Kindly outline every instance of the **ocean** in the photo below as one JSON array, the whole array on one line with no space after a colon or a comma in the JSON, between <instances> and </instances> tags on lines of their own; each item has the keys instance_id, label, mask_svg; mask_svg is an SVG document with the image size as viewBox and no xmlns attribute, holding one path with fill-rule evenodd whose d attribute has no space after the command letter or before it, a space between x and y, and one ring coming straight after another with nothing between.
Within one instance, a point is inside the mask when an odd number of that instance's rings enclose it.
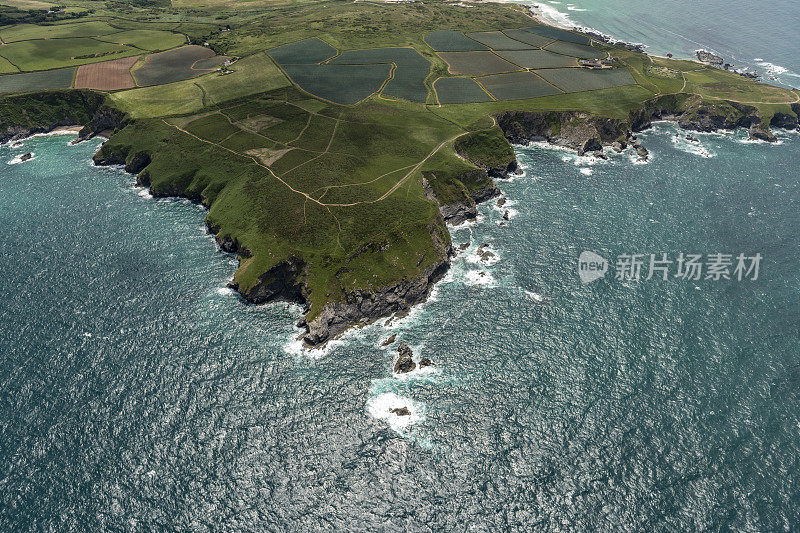
<instances>
[{"instance_id":1,"label":"ocean","mask_svg":"<svg viewBox=\"0 0 800 533\"><path fill-rule=\"evenodd\" d=\"M756 3L744 0L689 2L682 0L663 0L656 3L644 0L523 0L516 3L538 6L537 10L547 20L559 25L591 28L617 39L646 45L648 53L663 56L670 52L677 58L696 59L695 50L704 49L717 53L738 70L760 73L764 82L791 88L800 88L800 57L796 41L797 29L800 24L800 13L796 0L776 0Z\"/></svg>"},{"instance_id":2,"label":"ocean","mask_svg":"<svg viewBox=\"0 0 800 533\"><path fill-rule=\"evenodd\" d=\"M224 286L235 270L234 258L218 250L203 226L204 210L186 200L153 199L119 168L95 168L89 160L100 141L70 146L66 136L44 136L0 148L0 264L3 274L0 296L0 518L4 530L475 530L795 530L799 528L800 396L800 263L797 155L800 135L781 132L779 145L746 142L746 133L699 135L700 143L689 142L673 125L660 124L641 136L653 159L641 165L625 154L602 161L543 146L516 147L525 174L500 183L507 204L485 203L476 224L452 229L454 244L469 243L429 301L392 326L381 322L349 333L320 353L302 352L294 340L300 309L290 305L248 306ZM673 261L680 254L762 254L758 278L693 280L674 277L633 280L615 279L615 257L666 253ZM436 365L398 378L391 373L395 350L379 344L393 333ZM586 250L612 261L605 277L583 285L577 259ZM408 406L412 415L399 418L387 409ZM24 152L34 152L33 160L18 162ZM482 244L494 255L476 255Z\"/></svg>"}]
</instances>

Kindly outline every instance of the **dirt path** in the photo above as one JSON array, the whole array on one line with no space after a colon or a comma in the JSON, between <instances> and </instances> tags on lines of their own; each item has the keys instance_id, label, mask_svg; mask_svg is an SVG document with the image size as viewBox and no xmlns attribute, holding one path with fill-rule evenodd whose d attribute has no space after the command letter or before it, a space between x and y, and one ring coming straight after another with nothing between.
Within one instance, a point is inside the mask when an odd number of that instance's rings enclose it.
<instances>
[{"instance_id":1,"label":"dirt path","mask_svg":"<svg viewBox=\"0 0 800 533\"><path fill-rule=\"evenodd\" d=\"M257 165L265 169L276 179L293 192L303 196L307 200L319 205L327 208L334 207L351 207L363 204L368 204L380 202L388 197L399 188L426 162L443 147L461 137L470 133L466 131L443 141L432 150L427 156L417 163L393 186L386 192L377 199L350 203L324 203L314 198L308 193L294 188L270 168L255 157L247 154L243 154L220 144L200 137L177 125L172 124L165 119L161 119L163 123L201 142L217 147L235 155L250 160ZM392 173L390 172L368 182L361 183L363 184L370 183ZM398 168L391 172L396 172L410 167ZM333 139L333 135L327 147L330 148Z\"/></svg>"}]
</instances>

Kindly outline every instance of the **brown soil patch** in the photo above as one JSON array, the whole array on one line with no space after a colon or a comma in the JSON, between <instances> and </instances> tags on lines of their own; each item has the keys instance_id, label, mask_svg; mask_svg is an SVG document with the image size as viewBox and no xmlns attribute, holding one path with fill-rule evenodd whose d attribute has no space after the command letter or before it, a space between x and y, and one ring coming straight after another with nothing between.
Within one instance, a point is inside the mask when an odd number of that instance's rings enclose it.
<instances>
[{"instance_id":1,"label":"brown soil patch","mask_svg":"<svg viewBox=\"0 0 800 533\"><path fill-rule=\"evenodd\" d=\"M100 90L116 90L136 87L130 72L131 67L134 65L140 56L135 56L115 60L83 65L78 68L75 81L75 88L82 88Z\"/></svg>"}]
</instances>

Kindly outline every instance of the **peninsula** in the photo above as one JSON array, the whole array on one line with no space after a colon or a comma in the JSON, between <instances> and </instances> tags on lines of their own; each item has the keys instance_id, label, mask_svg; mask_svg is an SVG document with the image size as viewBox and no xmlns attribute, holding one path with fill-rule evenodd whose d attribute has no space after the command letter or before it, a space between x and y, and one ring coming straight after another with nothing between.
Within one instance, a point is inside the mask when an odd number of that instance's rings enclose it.
<instances>
[{"instance_id":1,"label":"peninsula","mask_svg":"<svg viewBox=\"0 0 800 533\"><path fill-rule=\"evenodd\" d=\"M206 224L223 251L237 255L239 264L231 284L247 302L292 301L304 306L303 339L309 348L322 345L350 327L408 311L429 296L432 286L445 274L454 253L447 224L461 224L477 217L476 205L500 194L495 182L519 171L511 144L545 141L603 158L605 148L649 156L635 136L656 120L673 120L689 131L747 128L754 139L775 141L771 128L797 129L800 101L798 92L758 83L710 64L649 56L636 49L539 23L523 5L421 1L409 3L181 1L148 0L140 2L69 0L57 6L42 2L9 0L17 7L0 7L0 142L65 126L82 125L80 140L102 135L108 138L94 157L96 165L121 165L155 196L187 197L208 207Z\"/></svg>"}]
</instances>

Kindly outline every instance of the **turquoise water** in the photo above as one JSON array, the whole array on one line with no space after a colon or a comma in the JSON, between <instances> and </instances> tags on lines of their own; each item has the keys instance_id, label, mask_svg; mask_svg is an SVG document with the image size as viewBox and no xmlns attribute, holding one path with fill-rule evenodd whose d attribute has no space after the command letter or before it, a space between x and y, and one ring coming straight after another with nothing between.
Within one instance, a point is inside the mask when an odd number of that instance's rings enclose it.
<instances>
[{"instance_id":1,"label":"turquoise water","mask_svg":"<svg viewBox=\"0 0 800 533\"><path fill-rule=\"evenodd\" d=\"M224 286L236 267L233 258L217 250L203 227L203 210L189 202L149 199L122 170L89 165L97 141L69 147L65 136L32 138L18 148L0 147L0 263L4 277L0 292L0 519L6 530L190 529L307 530L547 529L552 530L794 530L800 528L800 421L797 408L800 379L800 262L797 154L800 136L781 133L781 145L745 143L746 134L700 136L702 147L675 138L673 126L661 125L641 137L653 156L649 165L635 165L626 154L600 162L537 146L517 150L526 175L501 183L507 206L482 205L479 224L453 230L455 243L470 242L429 302L392 327L377 324L347 335L322 354L301 353L292 340L299 309L286 305L246 306ZM622 253L763 253L758 281L578 281L576 259L583 249L611 258ZM392 352L377 345L393 332L437 366L401 379L391 376ZM486 266L474 253L479 244L488 243L498 262ZM389 415L388 407L409 405L412 417ZM29 150L35 159L11 166L5 163ZM507 208L510 222L499 225Z\"/></svg>"},{"instance_id":2,"label":"turquoise water","mask_svg":"<svg viewBox=\"0 0 800 533\"><path fill-rule=\"evenodd\" d=\"M562 24L589 27L620 40L645 44L649 53L665 56L669 52L680 58L695 58L695 51L699 49L712 50L737 68L743 68L760 73L764 81L789 87L800 87L800 57L797 44L797 29L800 24L800 13L796 0L775 0L767 2L712 0L688 3L683 0L664 0L657 2L645 0L546 0L540 1L526 0L518 3L541 6L550 19Z\"/></svg>"}]
</instances>

